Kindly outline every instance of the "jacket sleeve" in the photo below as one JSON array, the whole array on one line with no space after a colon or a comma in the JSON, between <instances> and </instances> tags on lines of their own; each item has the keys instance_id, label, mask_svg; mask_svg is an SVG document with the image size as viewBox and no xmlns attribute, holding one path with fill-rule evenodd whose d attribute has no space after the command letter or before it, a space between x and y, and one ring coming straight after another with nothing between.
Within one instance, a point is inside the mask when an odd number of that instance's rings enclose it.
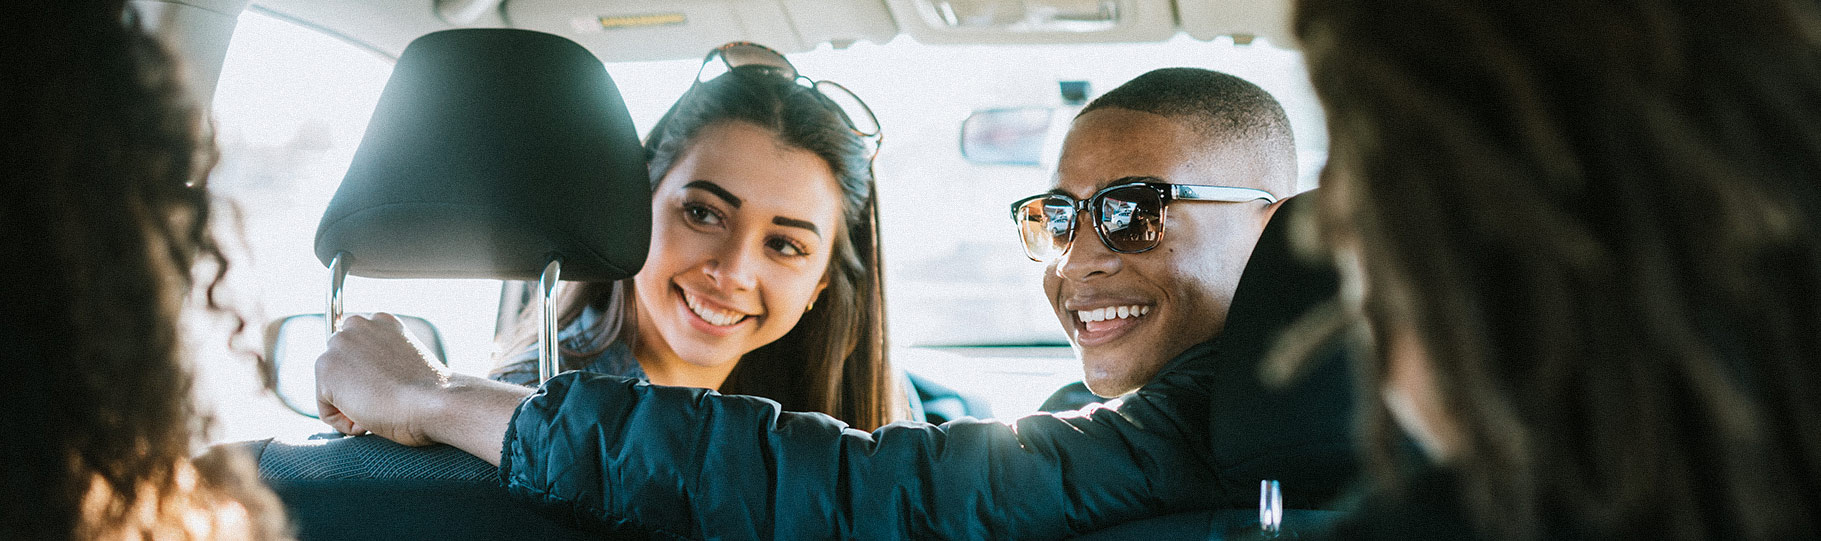
<instances>
[{"instance_id":1,"label":"jacket sleeve","mask_svg":"<svg viewBox=\"0 0 1821 541\"><path fill-rule=\"evenodd\" d=\"M1188 371L1167 371L1116 408L1100 407L1062 415L1038 414L1007 423L966 419L940 425L900 422L866 434L822 414L783 412L770 400L694 389L656 386L616 377L572 372L550 379L518 408L505 434L500 472L507 489L517 497L609 529L632 528L684 537L767 538L1055 538L1086 532L1118 522L1209 505L1222 499L1206 454L1207 387Z\"/></svg>"}]
</instances>

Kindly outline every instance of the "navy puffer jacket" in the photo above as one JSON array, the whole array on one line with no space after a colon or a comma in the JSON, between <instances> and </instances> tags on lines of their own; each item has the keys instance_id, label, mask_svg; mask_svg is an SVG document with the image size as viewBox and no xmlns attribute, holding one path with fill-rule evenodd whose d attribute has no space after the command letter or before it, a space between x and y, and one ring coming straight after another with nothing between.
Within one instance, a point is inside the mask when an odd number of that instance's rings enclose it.
<instances>
[{"instance_id":1,"label":"navy puffer jacket","mask_svg":"<svg viewBox=\"0 0 1821 541\"><path fill-rule=\"evenodd\" d=\"M1122 522L1184 510L1256 506L1260 479L1281 480L1288 507L1320 507L1344 488L1356 470L1350 431L1352 392L1343 351L1332 350L1292 387L1277 389L1260 384L1257 365L1283 328L1334 296L1337 281L1331 269L1301 261L1291 253L1282 219L1305 195L1287 201L1261 239L1241 280L1222 336L1184 351L1117 409L1094 406L1076 413L1031 415L1008 423L963 419L938 426L904 421L866 434L822 414L783 412L770 400L685 388L654 386L623 378L574 372L551 379L519 406L506 432L499 472L509 491L588 527L651 531L687 538L792 539L848 538L1047 539L1085 533Z\"/></svg>"},{"instance_id":2,"label":"navy puffer jacket","mask_svg":"<svg viewBox=\"0 0 1821 541\"><path fill-rule=\"evenodd\" d=\"M1210 506L1217 477L1205 454L1209 385L1191 361L1208 358L1205 345L1191 350L1155 381L1128 397L1118 409L1094 407L1075 414L1030 416L1008 423L964 419L943 424L897 423L866 434L822 414L783 412L771 400L686 388L655 386L617 377L573 372L554 377L520 407L507 430L500 471L508 489L517 496L614 527L630 527L692 538L779 539L864 538L1058 538L1160 513Z\"/></svg>"}]
</instances>

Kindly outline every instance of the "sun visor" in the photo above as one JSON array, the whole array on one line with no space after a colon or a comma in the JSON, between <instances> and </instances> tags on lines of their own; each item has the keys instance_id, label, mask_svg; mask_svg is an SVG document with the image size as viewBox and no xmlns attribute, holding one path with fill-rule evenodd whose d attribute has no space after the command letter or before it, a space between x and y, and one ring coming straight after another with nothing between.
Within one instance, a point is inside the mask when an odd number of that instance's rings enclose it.
<instances>
[{"instance_id":1,"label":"sun visor","mask_svg":"<svg viewBox=\"0 0 1821 541\"><path fill-rule=\"evenodd\" d=\"M402 53L348 171L319 224L314 253L327 267L337 253L346 252L351 275L381 278L473 278L535 280L552 254L563 257L563 280L600 281L628 278L643 265L650 239L650 188L642 148L620 94L599 60L577 44L556 35L513 29L458 29L427 34L411 43Z\"/></svg>"},{"instance_id":2,"label":"sun visor","mask_svg":"<svg viewBox=\"0 0 1821 541\"><path fill-rule=\"evenodd\" d=\"M1127 42L1155 42L1167 40L1176 33L1173 0L887 0L887 5L905 33L925 44L1039 44Z\"/></svg>"},{"instance_id":3,"label":"sun visor","mask_svg":"<svg viewBox=\"0 0 1821 541\"><path fill-rule=\"evenodd\" d=\"M1284 0L1224 0L1217 2L1182 1L1176 4L1182 31L1198 40L1211 41L1220 36L1233 35L1236 42L1247 41L1251 38L1263 38L1270 44L1280 48L1293 49L1300 47L1290 26L1292 3Z\"/></svg>"},{"instance_id":4,"label":"sun visor","mask_svg":"<svg viewBox=\"0 0 1821 541\"><path fill-rule=\"evenodd\" d=\"M558 34L573 39L613 62L700 58L704 53L730 40L757 42L786 53L805 52L824 42L844 46L861 40L884 44L897 34L897 28L885 6L877 0L735 0L680 2L652 2L641 0L513 0L502 7L514 26Z\"/></svg>"}]
</instances>

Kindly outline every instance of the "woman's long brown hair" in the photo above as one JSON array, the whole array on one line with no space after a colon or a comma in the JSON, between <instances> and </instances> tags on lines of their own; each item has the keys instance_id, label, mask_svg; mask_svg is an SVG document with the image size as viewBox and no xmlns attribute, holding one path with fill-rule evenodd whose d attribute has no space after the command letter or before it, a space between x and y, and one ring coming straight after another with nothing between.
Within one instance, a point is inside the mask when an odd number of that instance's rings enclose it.
<instances>
[{"instance_id":1,"label":"woman's long brown hair","mask_svg":"<svg viewBox=\"0 0 1821 541\"><path fill-rule=\"evenodd\" d=\"M192 380L180 336L179 316L193 285L192 267L201 262L211 272L203 291L208 307L217 310L215 288L228 267L210 231L210 201L203 182L215 156L199 111L189 99L169 54L140 28L122 0L79 2L32 2L11 12L0 56L0 124L6 132L3 203L0 208L0 250L6 258L4 310L0 310L0 381L4 381L0 455L0 537L18 539L260 537L284 533L276 499L257 483L243 457L214 455L192 461L192 448L207 423L191 398Z\"/></svg>"},{"instance_id":2,"label":"woman's long brown hair","mask_svg":"<svg viewBox=\"0 0 1821 541\"><path fill-rule=\"evenodd\" d=\"M758 396L778 401L786 410L823 412L866 431L905 417L904 396L888 361L875 194L868 147L813 90L784 79L737 70L695 86L655 125L646 143L653 187L706 127L719 123L745 122L773 132L782 143L813 152L829 164L841 189L843 224L836 236L828 273L828 286L812 308L786 336L744 355L718 391ZM603 315L596 342L576 351L565 344L559 370L576 369L617 341L631 341L636 336L630 279L621 282L571 284L558 300L559 324L566 328L591 305ZM520 317L521 327L500 352L516 356L536 343L535 302ZM523 374L534 369L535 358L501 366L495 373Z\"/></svg>"},{"instance_id":3,"label":"woman's long brown hair","mask_svg":"<svg viewBox=\"0 0 1821 541\"><path fill-rule=\"evenodd\" d=\"M1399 439L1378 394L1386 375L1383 351L1392 332L1410 331L1427 354L1442 405L1462 432L1447 466L1457 473L1480 533L1497 538L1543 538L1562 526L1598 537L1671 539L1811 537L1821 530L1821 20L1812 1L1583 0L1549 2L1300 0L1294 22L1327 114L1332 144L1323 220L1335 243L1356 250L1364 272L1364 313L1380 345L1380 359L1363 369L1367 436L1382 478L1392 477Z\"/></svg>"}]
</instances>

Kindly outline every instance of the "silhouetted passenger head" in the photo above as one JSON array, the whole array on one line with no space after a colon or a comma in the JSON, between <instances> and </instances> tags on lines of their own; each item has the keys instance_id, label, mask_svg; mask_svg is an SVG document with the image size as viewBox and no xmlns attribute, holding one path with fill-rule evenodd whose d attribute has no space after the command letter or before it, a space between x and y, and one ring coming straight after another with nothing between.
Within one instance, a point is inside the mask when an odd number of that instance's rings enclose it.
<instances>
[{"instance_id":1,"label":"silhouetted passenger head","mask_svg":"<svg viewBox=\"0 0 1821 541\"><path fill-rule=\"evenodd\" d=\"M0 432L8 435L0 450L0 537L25 539L273 535L283 531L274 498L253 482L249 464L219 456L191 461L205 423L191 398L192 380L178 317L192 293L194 265L211 271L201 278L206 303L214 309L213 287L227 267L209 230L211 208L204 180L215 159L205 120L187 94L167 50L139 29L135 14L119 1L34 3L11 12L0 56L0 123L7 135L2 145L5 197L0 198L0 253L7 261L0 324L0 380L6 381Z\"/></svg>"},{"instance_id":2,"label":"silhouetted passenger head","mask_svg":"<svg viewBox=\"0 0 1821 541\"><path fill-rule=\"evenodd\" d=\"M1389 470L1397 441L1394 419L1458 477L1477 526L1494 537L1533 538L1569 527L1597 537L1699 538L1808 536L1821 527L1821 354L1821 28L1815 3L1800 0L1721 5L1702 1L1410 2L1300 0L1294 18L1332 134L1322 222L1351 268L1379 359L1363 371L1365 391L1377 397L1366 419L1382 472Z\"/></svg>"}]
</instances>

